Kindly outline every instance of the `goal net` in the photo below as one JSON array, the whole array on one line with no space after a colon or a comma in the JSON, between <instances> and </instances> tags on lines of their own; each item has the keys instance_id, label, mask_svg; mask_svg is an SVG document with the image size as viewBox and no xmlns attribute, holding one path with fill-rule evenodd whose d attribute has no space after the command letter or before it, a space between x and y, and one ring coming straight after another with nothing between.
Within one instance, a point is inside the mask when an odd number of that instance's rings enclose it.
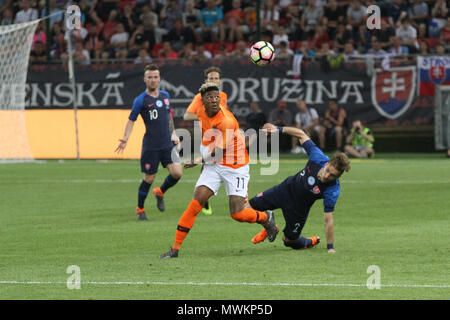
<instances>
[{"instance_id":1,"label":"goal net","mask_svg":"<svg viewBox=\"0 0 450 320\"><path fill-rule=\"evenodd\" d=\"M446 85L439 85L435 87L435 148L438 150L443 150L450 149L450 86Z\"/></svg>"},{"instance_id":2,"label":"goal net","mask_svg":"<svg viewBox=\"0 0 450 320\"><path fill-rule=\"evenodd\" d=\"M39 20L25 23L4 26L0 26L0 162L5 162L25 160L32 160L33 156L28 141L26 129L25 114L24 110L25 106L26 90L25 90L29 57L34 33Z\"/></svg>"}]
</instances>

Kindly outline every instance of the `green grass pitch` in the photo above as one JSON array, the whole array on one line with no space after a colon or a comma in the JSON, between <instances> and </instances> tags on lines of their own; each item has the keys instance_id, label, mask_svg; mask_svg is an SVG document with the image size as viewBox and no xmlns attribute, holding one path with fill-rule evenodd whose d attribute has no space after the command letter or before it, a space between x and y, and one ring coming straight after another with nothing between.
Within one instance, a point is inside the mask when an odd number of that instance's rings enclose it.
<instances>
[{"instance_id":1,"label":"green grass pitch","mask_svg":"<svg viewBox=\"0 0 450 320\"><path fill-rule=\"evenodd\" d=\"M303 299L450 299L450 162L439 155L377 155L375 160L352 160L352 170L341 178L341 193L334 218L336 255L327 254L323 224L323 203L319 200L313 207L303 232L304 236L319 235L323 241L317 248L296 251L282 245L282 232L273 243L251 244L251 237L261 230L261 226L235 222L229 217L227 196L223 187L211 201L214 212L212 216L199 214L176 259L160 260L159 255L168 250L173 241L177 223L192 196L195 183L200 171L199 167L185 170L181 182L165 194L166 212L159 213L153 195L149 196L146 203L149 221L139 222L134 215L138 188L141 178L138 161L48 161L33 163L0 164L0 299ZM260 176L261 165L251 165L250 197L274 185L304 167L306 156L283 156L277 176ZM81 289L68 289L67 282L72 274L65 272L71 264L80 267ZM381 289L369 289L366 285L369 277L376 275L367 271L370 265L378 267ZM160 186L168 171L161 168L153 186ZM276 210L276 221L281 230L285 227L281 211Z\"/></svg>"}]
</instances>

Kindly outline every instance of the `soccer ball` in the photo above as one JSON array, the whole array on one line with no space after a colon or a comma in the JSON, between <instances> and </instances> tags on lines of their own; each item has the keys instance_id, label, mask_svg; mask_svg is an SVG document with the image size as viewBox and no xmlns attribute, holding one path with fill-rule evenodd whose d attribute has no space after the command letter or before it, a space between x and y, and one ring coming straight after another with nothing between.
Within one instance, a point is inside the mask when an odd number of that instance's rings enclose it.
<instances>
[{"instance_id":1,"label":"soccer ball","mask_svg":"<svg viewBox=\"0 0 450 320\"><path fill-rule=\"evenodd\" d=\"M254 63L259 66L265 66L272 62L275 56L275 51L273 46L269 42L263 41L259 41L254 44L253 45L250 50L250 60Z\"/></svg>"}]
</instances>

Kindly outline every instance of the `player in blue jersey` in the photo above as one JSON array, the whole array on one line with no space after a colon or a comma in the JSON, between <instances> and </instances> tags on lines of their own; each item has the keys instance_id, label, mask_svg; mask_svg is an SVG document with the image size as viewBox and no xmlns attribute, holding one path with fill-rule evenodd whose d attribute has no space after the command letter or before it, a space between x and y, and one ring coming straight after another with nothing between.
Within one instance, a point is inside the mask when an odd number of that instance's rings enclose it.
<instances>
[{"instance_id":1,"label":"player in blue jersey","mask_svg":"<svg viewBox=\"0 0 450 320\"><path fill-rule=\"evenodd\" d=\"M145 125L146 129L142 144L142 150L140 162L141 166L141 170L144 174L144 178L139 187L138 194L138 202L136 212L139 220L147 220L144 207L144 203L157 172L159 163L169 170L169 175L165 179L161 187L152 189L157 201L157 206L160 211L164 211L165 207L163 197L165 192L176 184L182 176L182 168L177 151L174 145L180 143L174 132L174 128L173 119L170 113L169 93L159 90L160 76L160 71L158 66L154 65L147 65L144 70L144 81L146 85L146 90L135 99L122 139L121 138L115 152L122 153L126 146L138 116L141 115Z\"/></svg>"},{"instance_id":2,"label":"player in blue jersey","mask_svg":"<svg viewBox=\"0 0 450 320\"><path fill-rule=\"evenodd\" d=\"M256 210L263 211L281 208L286 222L283 239L285 245L294 249L310 248L321 242L318 236L307 238L301 236L301 232L306 222L310 209L316 200L323 199L324 207L324 227L327 240L327 249L329 253L334 253L334 227L333 218L335 205L340 193L339 178L344 171L349 171L350 167L348 157L342 152L335 153L330 160L301 129L290 127L278 127L268 123L262 128L269 134L277 131L299 138L300 143L310 157L305 167L295 175L289 177L279 184L253 197L249 202L250 206ZM267 234L265 229L253 238L252 243L263 242Z\"/></svg>"}]
</instances>

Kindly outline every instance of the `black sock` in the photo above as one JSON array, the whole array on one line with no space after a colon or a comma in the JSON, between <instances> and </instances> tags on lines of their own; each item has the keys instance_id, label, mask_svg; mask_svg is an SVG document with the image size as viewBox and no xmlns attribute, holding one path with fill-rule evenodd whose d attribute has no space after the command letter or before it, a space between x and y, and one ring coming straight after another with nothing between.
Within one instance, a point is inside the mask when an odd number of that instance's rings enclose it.
<instances>
[{"instance_id":1,"label":"black sock","mask_svg":"<svg viewBox=\"0 0 450 320\"><path fill-rule=\"evenodd\" d=\"M143 180L142 181L138 190L138 207L140 208L144 208L144 203L148 194L151 184L148 183Z\"/></svg>"},{"instance_id":2,"label":"black sock","mask_svg":"<svg viewBox=\"0 0 450 320\"><path fill-rule=\"evenodd\" d=\"M206 201L206 202L203 207L207 210L209 209L209 201Z\"/></svg>"},{"instance_id":3,"label":"black sock","mask_svg":"<svg viewBox=\"0 0 450 320\"><path fill-rule=\"evenodd\" d=\"M168 175L165 180L161 187L160 188L163 193L164 193L170 188L174 186L179 180L174 178L170 175Z\"/></svg>"}]
</instances>

